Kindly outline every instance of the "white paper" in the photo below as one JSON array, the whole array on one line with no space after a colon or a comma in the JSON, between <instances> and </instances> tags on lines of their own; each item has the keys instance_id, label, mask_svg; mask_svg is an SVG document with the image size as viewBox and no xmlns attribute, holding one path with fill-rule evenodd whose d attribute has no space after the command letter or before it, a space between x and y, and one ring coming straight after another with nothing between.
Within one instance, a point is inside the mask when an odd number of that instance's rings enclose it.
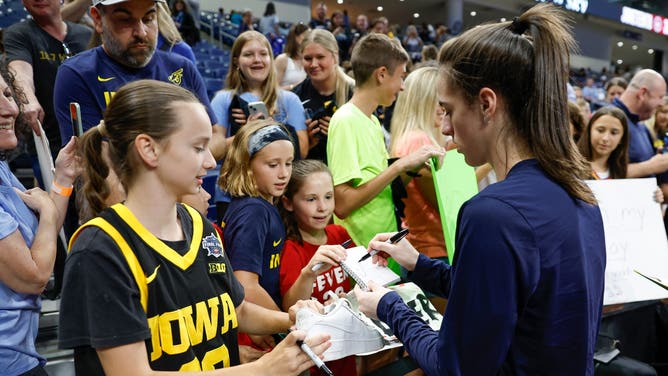
<instances>
[{"instance_id":1,"label":"white paper","mask_svg":"<svg viewBox=\"0 0 668 376\"><path fill-rule=\"evenodd\" d=\"M607 258L605 277L604 305L668 298L668 292L634 272L635 269L644 274L664 281L668 281L668 243L664 226L660 204L653 199L657 189L656 178L645 179L620 179L591 181L587 182L598 200L604 224Z\"/></svg>"}]
</instances>

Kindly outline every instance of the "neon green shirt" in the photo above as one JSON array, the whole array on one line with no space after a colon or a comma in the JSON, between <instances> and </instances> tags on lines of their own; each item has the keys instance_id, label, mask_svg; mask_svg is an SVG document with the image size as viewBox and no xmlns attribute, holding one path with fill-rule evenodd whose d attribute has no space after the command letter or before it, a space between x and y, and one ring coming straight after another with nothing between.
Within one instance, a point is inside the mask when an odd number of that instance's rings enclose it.
<instances>
[{"instance_id":1,"label":"neon green shirt","mask_svg":"<svg viewBox=\"0 0 668 376\"><path fill-rule=\"evenodd\" d=\"M327 155L335 186L341 184L350 182L355 188L373 179L388 167L388 155L381 126L376 116L368 117L352 103L349 102L339 108L331 118L328 135L327 148ZM335 218L335 223L344 226L356 244L366 246L377 233L397 231L391 188L389 184L381 193L365 205L355 210L345 219Z\"/></svg>"}]
</instances>

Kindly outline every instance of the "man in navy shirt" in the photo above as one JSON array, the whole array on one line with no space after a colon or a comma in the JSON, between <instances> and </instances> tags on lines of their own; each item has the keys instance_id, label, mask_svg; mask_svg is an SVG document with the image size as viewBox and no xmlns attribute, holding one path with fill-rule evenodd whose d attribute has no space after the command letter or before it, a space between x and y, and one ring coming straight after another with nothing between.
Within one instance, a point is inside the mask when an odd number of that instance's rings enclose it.
<instances>
[{"instance_id":1,"label":"man in navy shirt","mask_svg":"<svg viewBox=\"0 0 668 376\"><path fill-rule=\"evenodd\" d=\"M657 107L661 104L666 93L666 83L664 78L656 71L649 69L644 69L634 75L627 88L620 97L613 100L612 104L622 110L626 115L628 121L629 135L629 162L627 177L632 178L652 176L663 173L668 170L668 154L657 154L653 146L652 137L649 131L641 122L650 118L654 113Z\"/></svg>"},{"instance_id":2,"label":"man in navy shirt","mask_svg":"<svg viewBox=\"0 0 668 376\"><path fill-rule=\"evenodd\" d=\"M225 137L211 109L204 82L193 63L178 55L156 49L158 30L156 0L94 0L90 12L95 25L95 31L102 36L102 45L68 60L59 68L54 89L54 105L63 140L68 140L72 133L68 108L70 102L80 103L84 131L98 124L107 105L118 88L129 82L141 79L153 79L168 82L187 88L197 96L207 109L213 128L213 138L209 146L215 159L221 159L225 150Z\"/></svg>"}]
</instances>

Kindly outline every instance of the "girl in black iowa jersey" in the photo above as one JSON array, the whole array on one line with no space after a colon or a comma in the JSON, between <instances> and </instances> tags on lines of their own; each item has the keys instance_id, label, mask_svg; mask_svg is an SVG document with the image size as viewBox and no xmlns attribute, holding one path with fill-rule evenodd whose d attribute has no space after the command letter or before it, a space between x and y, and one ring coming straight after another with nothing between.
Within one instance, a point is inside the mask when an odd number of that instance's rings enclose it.
<instances>
[{"instance_id":1,"label":"girl in black iowa jersey","mask_svg":"<svg viewBox=\"0 0 668 376\"><path fill-rule=\"evenodd\" d=\"M271 311L245 301L243 289L232 272L218 236L212 225L199 213L185 205L177 203L176 198L199 191L207 170L216 166L208 147L212 135L210 123L204 108L192 93L175 85L156 81L140 80L129 84L120 89L109 104L102 123L85 134L81 140L85 177L90 180L104 178L109 168L101 157L99 145L108 141L109 159L127 194L126 200L101 212L99 216L83 225L71 239L61 303L59 346L74 349L77 373L89 375L153 375L157 371L202 371L219 369L206 375L246 375L253 374L296 375L312 366L313 362L297 347L297 341L304 339L304 332L292 332L271 352L254 362L238 366L237 329L251 333L264 334L286 331L294 321L294 314L299 307L322 308L312 301L295 304L289 313ZM304 340L319 356L329 347L328 336L318 335ZM87 199L99 193L84 186L83 192Z\"/></svg>"}]
</instances>

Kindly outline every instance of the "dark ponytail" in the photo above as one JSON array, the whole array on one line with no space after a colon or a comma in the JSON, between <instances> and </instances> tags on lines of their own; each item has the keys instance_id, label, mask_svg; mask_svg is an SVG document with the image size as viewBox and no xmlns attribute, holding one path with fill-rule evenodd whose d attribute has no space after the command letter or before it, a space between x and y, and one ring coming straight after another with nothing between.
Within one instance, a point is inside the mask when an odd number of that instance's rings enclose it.
<instances>
[{"instance_id":1,"label":"dark ponytail","mask_svg":"<svg viewBox=\"0 0 668 376\"><path fill-rule=\"evenodd\" d=\"M502 95L506 103L510 135L516 137L510 142L519 142L518 148L525 150L535 157L545 172L571 195L588 203L596 203L591 191L581 179L587 176L588 165L577 149L569 134L567 99L566 89L569 67L569 54L577 48L571 32L571 28L564 11L552 4L538 4L512 21L478 26L445 44L440 51L439 60L444 67L443 71L448 84L461 89L469 103L473 103L482 87L489 87Z\"/></svg>"}]
</instances>

